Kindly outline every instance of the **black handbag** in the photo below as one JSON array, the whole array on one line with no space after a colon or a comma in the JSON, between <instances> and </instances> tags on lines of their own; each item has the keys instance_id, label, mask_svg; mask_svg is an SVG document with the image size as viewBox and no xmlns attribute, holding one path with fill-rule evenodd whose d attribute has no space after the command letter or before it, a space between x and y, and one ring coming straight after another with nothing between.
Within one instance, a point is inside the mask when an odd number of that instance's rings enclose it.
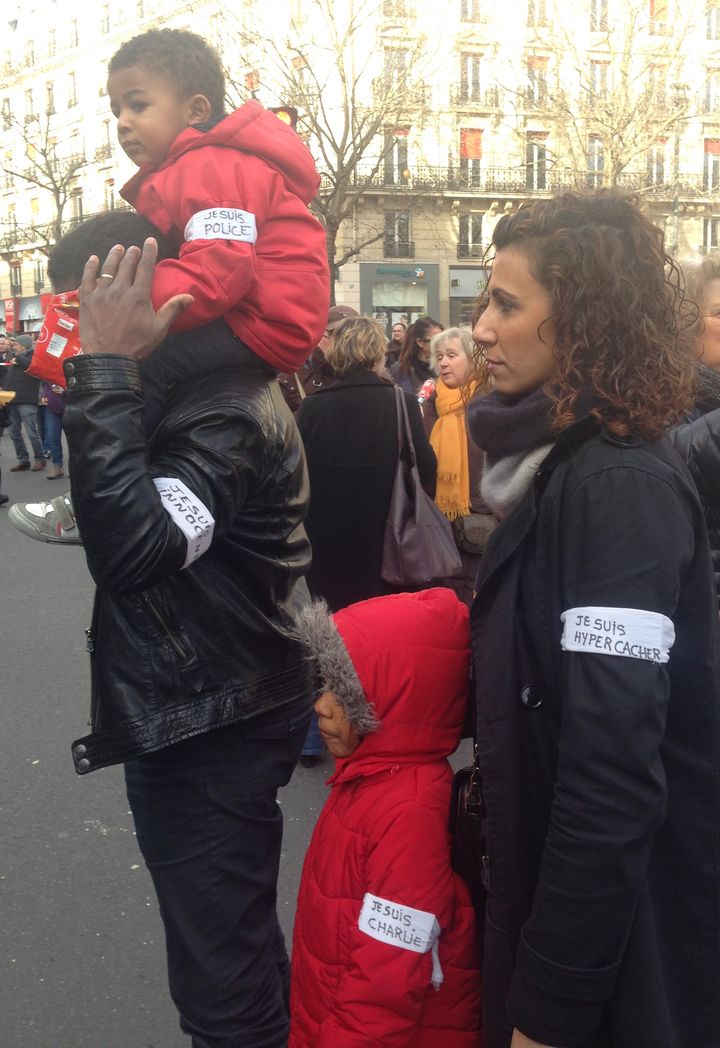
<instances>
[{"instance_id":1,"label":"black handbag","mask_svg":"<svg viewBox=\"0 0 720 1048\"><path fill-rule=\"evenodd\" d=\"M398 453L395 475L385 528L381 574L386 583L403 586L421 586L430 584L435 580L453 577L461 574L462 564L453 536L451 524L423 489L417 469L416 458L404 394L398 387L394 387L397 415Z\"/></svg>"},{"instance_id":2,"label":"black handbag","mask_svg":"<svg viewBox=\"0 0 720 1048\"><path fill-rule=\"evenodd\" d=\"M453 778L448 828L451 839L451 864L454 871L465 880L470 888L475 906L480 909L483 904L487 885L487 857L485 853L484 831L485 809L477 760L477 746L475 746L473 764L457 771Z\"/></svg>"},{"instance_id":3,"label":"black handbag","mask_svg":"<svg viewBox=\"0 0 720 1048\"><path fill-rule=\"evenodd\" d=\"M479 555L485 551L490 536L497 526L497 520L489 514L471 513L463 517L458 517L452 521L453 531L456 544L459 549L471 554Z\"/></svg>"}]
</instances>

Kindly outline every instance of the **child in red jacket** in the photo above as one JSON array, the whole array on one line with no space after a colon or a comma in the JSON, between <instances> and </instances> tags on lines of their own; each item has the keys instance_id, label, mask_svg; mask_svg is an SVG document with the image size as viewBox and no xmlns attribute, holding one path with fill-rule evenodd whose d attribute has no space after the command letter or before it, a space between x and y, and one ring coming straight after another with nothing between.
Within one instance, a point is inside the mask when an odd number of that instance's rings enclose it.
<instances>
[{"instance_id":1,"label":"child in red jacket","mask_svg":"<svg viewBox=\"0 0 720 1048\"><path fill-rule=\"evenodd\" d=\"M140 170L121 190L121 195L179 247L179 258L165 260L156 267L151 294L155 309L178 293L191 293L195 302L183 311L172 330L195 328L223 316L232 333L274 368L291 372L303 364L317 345L324 328L329 300L329 274L324 230L307 206L317 193L320 179L309 151L296 132L253 100L228 115L224 111L224 75L218 54L200 37L184 30L160 29L142 33L123 44L110 60L107 88L121 147Z\"/></svg>"},{"instance_id":2,"label":"child in red jacket","mask_svg":"<svg viewBox=\"0 0 720 1048\"><path fill-rule=\"evenodd\" d=\"M330 615L323 603L311 605L301 616L300 638L317 664L322 691L316 703L320 731L337 762L332 791L315 828L304 865L293 939L290 1048L357 1048L380 1045L384 1048L477 1048L481 1045L479 964L475 920L468 889L451 869L448 818L452 772L447 760L460 741L468 690L469 664L468 610L449 589L435 589L370 599Z\"/></svg>"},{"instance_id":3,"label":"child in red jacket","mask_svg":"<svg viewBox=\"0 0 720 1048\"><path fill-rule=\"evenodd\" d=\"M325 232L307 206L317 193L320 179L310 152L295 131L253 100L228 115L224 111L225 78L218 55L202 37L184 30L160 29L142 33L123 44L110 60L107 88L121 146L140 170L119 192L178 249L178 257L160 260L153 276L152 302L155 309L180 294L191 294L194 301L181 312L170 330L183 331L216 322L211 336L225 366L231 366L238 341L276 370L294 372L304 364L318 344L325 327L329 302L329 276ZM11 508L10 522L29 537L46 542L79 544L81 540L68 494L46 503L19 504ZM159 416L156 405L164 402L163 389L155 396L149 382L144 382L146 431L150 434ZM178 380L190 377L181 353L175 366L171 356L164 369ZM121 253L99 278L99 283L112 284Z\"/></svg>"}]
</instances>

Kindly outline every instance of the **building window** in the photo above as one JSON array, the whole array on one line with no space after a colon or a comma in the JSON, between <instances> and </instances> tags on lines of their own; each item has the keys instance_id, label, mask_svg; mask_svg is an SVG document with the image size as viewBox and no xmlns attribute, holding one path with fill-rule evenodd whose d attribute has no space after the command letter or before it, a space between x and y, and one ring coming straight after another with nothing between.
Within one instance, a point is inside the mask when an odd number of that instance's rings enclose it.
<instances>
[{"instance_id":1,"label":"building window","mask_svg":"<svg viewBox=\"0 0 720 1048\"><path fill-rule=\"evenodd\" d=\"M100 16L100 30L101 34L107 34L110 30L110 8L107 4L102 6Z\"/></svg>"},{"instance_id":2,"label":"building window","mask_svg":"<svg viewBox=\"0 0 720 1048\"><path fill-rule=\"evenodd\" d=\"M408 158L408 144L409 128L400 128L393 130L386 130L384 137L384 181L386 185L403 185L409 182Z\"/></svg>"},{"instance_id":3,"label":"building window","mask_svg":"<svg viewBox=\"0 0 720 1048\"><path fill-rule=\"evenodd\" d=\"M706 39L716 41L720 39L720 6L712 6L707 9L706 16Z\"/></svg>"},{"instance_id":4,"label":"building window","mask_svg":"<svg viewBox=\"0 0 720 1048\"><path fill-rule=\"evenodd\" d=\"M461 54L460 102L476 102L481 100L481 56L476 54Z\"/></svg>"},{"instance_id":5,"label":"building window","mask_svg":"<svg viewBox=\"0 0 720 1048\"><path fill-rule=\"evenodd\" d=\"M705 139L704 144L703 190L715 190L720 189L720 139Z\"/></svg>"},{"instance_id":6,"label":"building window","mask_svg":"<svg viewBox=\"0 0 720 1048\"><path fill-rule=\"evenodd\" d=\"M546 104L547 96L547 79L548 59L543 57L530 56L527 63L527 80L528 84L526 100L527 106L531 108L540 108Z\"/></svg>"},{"instance_id":7,"label":"building window","mask_svg":"<svg viewBox=\"0 0 720 1048\"><path fill-rule=\"evenodd\" d=\"M458 258L481 258L483 254L482 235L482 223L483 213L479 211L472 211L459 216L459 227Z\"/></svg>"},{"instance_id":8,"label":"building window","mask_svg":"<svg viewBox=\"0 0 720 1048\"><path fill-rule=\"evenodd\" d=\"M36 294L40 294L43 290L45 286L45 268L43 262L40 260L36 260L33 265L34 273L34 288Z\"/></svg>"},{"instance_id":9,"label":"building window","mask_svg":"<svg viewBox=\"0 0 720 1048\"><path fill-rule=\"evenodd\" d=\"M403 18L407 16L405 0L383 0L383 16L389 18Z\"/></svg>"},{"instance_id":10,"label":"building window","mask_svg":"<svg viewBox=\"0 0 720 1048\"><path fill-rule=\"evenodd\" d=\"M528 133L526 139L526 188L531 191L541 191L547 189L547 160L546 133Z\"/></svg>"},{"instance_id":11,"label":"building window","mask_svg":"<svg viewBox=\"0 0 720 1048\"><path fill-rule=\"evenodd\" d=\"M476 128L461 128L460 133L460 173L463 181L470 187L479 187L481 183L482 139L483 130Z\"/></svg>"},{"instance_id":12,"label":"building window","mask_svg":"<svg viewBox=\"0 0 720 1048\"><path fill-rule=\"evenodd\" d=\"M590 0L590 30L594 32L606 31L608 27L607 12L607 0Z\"/></svg>"},{"instance_id":13,"label":"building window","mask_svg":"<svg viewBox=\"0 0 720 1048\"><path fill-rule=\"evenodd\" d=\"M71 108L77 105L77 96L76 75L73 71L68 74L68 108Z\"/></svg>"},{"instance_id":14,"label":"building window","mask_svg":"<svg viewBox=\"0 0 720 1048\"><path fill-rule=\"evenodd\" d=\"M105 181L104 186L104 202L105 210L112 210L115 206L115 202L114 179L110 178Z\"/></svg>"},{"instance_id":15,"label":"building window","mask_svg":"<svg viewBox=\"0 0 720 1048\"><path fill-rule=\"evenodd\" d=\"M588 100L591 104L596 101L608 99L609 75L610 63L603 61L591 60L589 64L588 77L589 77L588 86Z\"/></svg>"},{"instance_id":16,"label":"building window","mask_svg":"<svg viewBox=\"0 0 720 1048\"><path fill-rule=\"evenodd\" d=\"M54 56L56 52L56 30L51 28L48 32L48 53L50 57Z\"/></svg>"},{"instance_id":17,"label":"building window","mask_svg":"<svg viewBox=\"0 0 720 1048\"><path fill-rule=\"evenodd\" d=\"M414 254L414 246L410 239L410 215L405 211L386 211L384 215L384 255L391 258L406 257L412 258Z\"/></svg>"},{"instance_id":18,"label":"building window","mask_svg":"<svg viewBox=\"0 0 720 1048\"><path fill-rule=\"evenodd\" d=\"M12 173L13 165L13 157L11 152L5 154L4 163L4 189L12 189L14 186L14 177ZM14 203L12 206L14 209Z\"/></svg>"},{"instance_id":19,"label":"building window","mask_svg":"<svg viewBox=\"0 0 720 1048\"><path fill-rule=\"evenodd\" d=\"M33 40L29 40L26 45L25 56L25 66L32 68L35 64L35 45Z\"/></svg>"},{"instance_id":20,"label":"building window","mask_svg":"<svg viewBox=\"0 0 720 1048\"><path fill-rule=\"evenodd\" d=\"M705 86L704 111L709 114L718 112L720 109L720 70L714 69L706 69Z\"/></svg>"},{"instance_id":21,"label":"building window","mask_svg":"<svg viewBox=\"0 0 720 1048\"><path fill-rule=\"evenodd\" d=\"M83 220L83 204L82 189L78 188L74 188L71 192L70 197L71 204L72 220L78 223Z\"/></svg>"},{"instance_id":22,"label":"building window","mask_svg":"<svg viewBox=\"0 0 720 1048\"><path fill-rule=\"evenodd\" d=\"M603 183L604 161L604 145L602 139L597 136L590 136L588 143L588 151L587 155L588 167L588 186L592 188L597 188L601 187Z\"/></svg>"},{"instance_id":23,"label":"building window","mask_svg":"<svg viewBox=\"0 0 720 1048\"><path fill-rule=\"evenodd\" d=\"M25 92L25 124L28 124L36 119L33 90L28 88Z\"/></svg>"},{"instance_id":24,"label":"building window","mask_svg":"<svg viewBox=\"0 0 720 1048\"><path fill-rule=\"evenodd\" d=\"M668 0L649 0L649 32L653 35L667 35L669 32L668 7Z\"/></svg>"},{"instance_id":25,"label":"building window","mask_svg":"<svg viewBox=\"0 0 720 1048\"><path fill-rule=\"evenodd\" d=\"M12 260L10 263L10 274L11 292L13 297L18 297L22 295L23 288L22 275L22 264L20 260ZM17 230L17 222L13 210L13 219L12 226L13 230Z\"/></svg>"},{"instance_id":26,"label":"building window","mask_svg":"<svg viewBox=\"0 0 720 1048\"><path fill-rule=\"evenodd\" d=\"M9 97L4 97L2 105L2 121L4 130L9 130L12 125L12 117Z\"/></svg>"},{"instance_id":27,"label":"building window","mask_svg":"<svg viewBox=\"0 0 720 1048\"><path fill-rule=\"evenodd\" d=\"M474 22L480 20L480 0L461 0L460 5L460 19L464 22Z\"/></svg>"},{"instance_id":28,"label":"building window","mask_svg":"<svg viewBox=\"0 0 720 1048\"><path fill-rule=\"evenodd\" d=\"M136 5L136 18L143 18L145 15L145 7L144 0L137 0Z\"/></svg>"},{"instance_id":29,"label":"building window","mask_svg":"<svg viewBox=\"0 0 720 1048\"><path fill-rule=\"evenodd\" d=\"M667 68L661 65L651 64L648 69L647 89L650 103L653 107L664 107L667 103Z\"/></svg>"},{"instance_id":30,"label":"building window","mask_svg":"<svg viewBox=\"0 0 720 1048\"><path fill-rule=\"evenodd\" d=\"M547 24L546 5L545 0L528 0L528 25L535 26L543 26Z\"/></svg>"},{"instance_id":31,"label":"building window","mask_svg":"<svg viewBox=\"0 0 720 1048\"><path fill-rule=\"evenodd\" d=\"M720 249L720 217L712 217L703 219L703 250L706 252L715 251Z\"/></svg>"},{"instance_id":32,"label":"building window","mask_svg":"<svg viewBox=\"0 0 720 1048\"><path fill-rule=\"evenodd\" d=\"M405 49L393 48L384 48L384 84L386 91L404 90L406 84L408 67L408 53Z\"/></svg>"},{"instance_id":33,"label":"building window","mask_svg":"<svg viewBox=\"0 0 720 1048\"><path fill-rule=\"evenodd\" d=\"M662 186L666 184L666 140L663 139L652 145L648 153L647 162L647 176L649 184Z\"/></svg>"},{"instance_id":34,"label":"building window","mask_svg":"<svg viewBox=\"0 0 720 1048\"><path fill-rule=\"evenodd\" d=\"M54 98L54 84L51 82L46 82L46 98L47 114L52 115L56 112Z\"/></svg>"},{"instance_id":35,"label":"building window","mask_svg":"<svg viewBox=\"0 0 720 1048\"><path fill-rule=\"evenodd\" d=\"M74 48L79 46L79 42L78 19L72 19L70 23L70 47Z\"/></svg>"}]
</instances>

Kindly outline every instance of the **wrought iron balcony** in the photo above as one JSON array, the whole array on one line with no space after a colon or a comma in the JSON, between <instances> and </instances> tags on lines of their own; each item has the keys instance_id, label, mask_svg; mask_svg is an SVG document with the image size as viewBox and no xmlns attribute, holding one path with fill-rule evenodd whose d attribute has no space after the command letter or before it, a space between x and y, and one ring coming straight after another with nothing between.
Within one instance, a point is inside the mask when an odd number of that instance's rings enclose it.
<instances>
[{"instance_id":1,"label":"wrought iron balcony","mask_svg":"<svg viewBox=\"0 0 720 1048\"><path fill-rule=\"evenodd\" d=\"M414 242L408 241L391 241L387 239L384 242L383 251L384 257L391 258L414 258L415 250Z\"/></svg>"}]
</instances>

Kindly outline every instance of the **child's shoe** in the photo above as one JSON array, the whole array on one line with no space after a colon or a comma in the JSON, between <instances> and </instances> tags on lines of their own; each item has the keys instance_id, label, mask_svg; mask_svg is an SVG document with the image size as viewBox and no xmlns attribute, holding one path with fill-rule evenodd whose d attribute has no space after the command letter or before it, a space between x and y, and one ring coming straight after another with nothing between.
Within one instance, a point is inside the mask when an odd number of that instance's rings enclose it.
<instances>
[{"instance_id":1,"label":"child's shoe","mask_svg":"<svg viewBox=\"0 0 720 1048\"><path fill-rule=\"evenodd\" d=\"M48 502L36 503L18 503L11 506L8 513L10 522L20 531L27 536L38 541L68 544L82 545L74 514L70 497L67 493Z\"/></svg>"}]
</instances>

